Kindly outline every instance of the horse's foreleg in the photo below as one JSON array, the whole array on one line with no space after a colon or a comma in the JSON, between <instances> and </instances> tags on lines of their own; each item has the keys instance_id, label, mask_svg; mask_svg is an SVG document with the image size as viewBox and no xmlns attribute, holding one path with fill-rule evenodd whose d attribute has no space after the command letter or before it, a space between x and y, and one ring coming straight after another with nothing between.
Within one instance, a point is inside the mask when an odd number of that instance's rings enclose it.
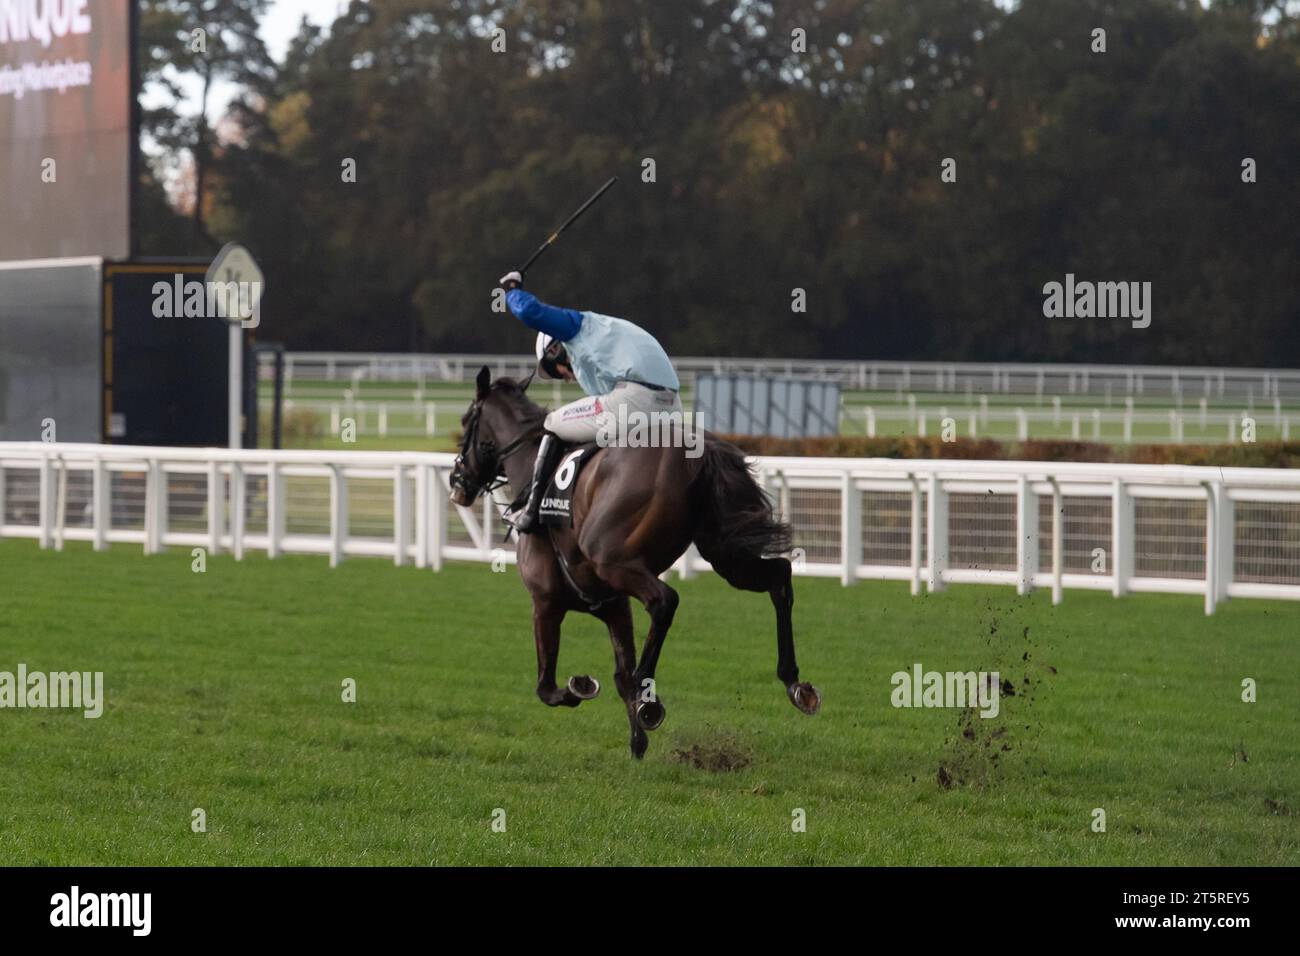
<instances>
[{"instance_id":1,"label":"horse's foreleg","mask_svg":"<svg viewBox=\"0 0 1300 956\"><path fill-rule=\"evenodd\" d=\"M617 689L626 706L630 728L630 748L633 756L639 759L643 757L648 746L648 737L637 717L638 700L637 687L633 677L636 666L636 653L630 604L627 597L620 597L604 604L593 613L606 624L613 649L615 665L614 680Z\"/></svg>"},{"instance_id":2,"label":"horse's foreleg","mask_svg":"<svg viewBox=\"0 0 1300 956\"><path fill-rule=\"evenodd\" d=\"M534 598L534 630L538 664L537 697L549 706L577 706L585 697L577 695L570 687L557 688L555 681L562 622L566 612L563 606L549 600Z\"/></svg>"},{"instance_id":3,"label":"horse's foreleg","mask_svg":"<svg viewBox=\"0 0 1300 956\"><path fill-rule=\"evenodd\" d=\"M666 713L655 683L655 674L660 653L679 602L678 594L645 567L624 565L599 567L597 572L602 579L616 590L632 595L642 602L651 618L651 624L639 662L633 674L634 691L637 698L637 715L640 725L647 730L655 730L663 723Z\"/></svg>"}]
</instances>

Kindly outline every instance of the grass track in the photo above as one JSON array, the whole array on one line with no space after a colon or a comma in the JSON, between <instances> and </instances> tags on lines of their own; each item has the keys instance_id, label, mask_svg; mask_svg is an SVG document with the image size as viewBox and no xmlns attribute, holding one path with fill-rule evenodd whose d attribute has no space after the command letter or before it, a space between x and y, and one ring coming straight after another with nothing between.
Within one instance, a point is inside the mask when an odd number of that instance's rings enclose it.
<instances>
[{"instance_id":1,"label":"grass track","mask_svg":"<svg viewBox=\"0 0 1300 956\"><path fill-rule=\"evenodd\" d=\"M358 559L332 571L317 557L209 559L206 574L192 574L188 551L148 558L122 545L104 555L71 544L63 555L0 541L0 670L103 670L109 703L99 721L66 711L0 709L0 863L5 864L1189 864L1297 864L1300 854L1300 605L1233 600L1208 619L1196 597L1068 592L1062 607L993 587L956 587L943 594L913 599L902 585L800 579L795 616L802 670L825 694L823 714L808 719L791 708L776 680L772 611L764 597L734 592L712 576L678 583L683 600L658 673L669 716L643 763L631 761L604 628L581 616L567 621L560 674L592 673L605 685L601 697L574 710L546 708L535 699L529 603L515 573L457 564L438 574ZM955 711L892 708L890 675L917 662L938 670L995 669L1042 682L1002 704L1011 750L995 771L958 737ZM716 774L673 759L673 751L721 746L751 760L742 770ZM965 761L985 781L943 790L936 770ZM1259 703L1240 702L1240 680L1259 680ZM358 682L357 704L339 700L345 676ZM1088 829L1094 807L1107 810L1107 833ZM190 832L194 807L207 811L208 833ZM807 833L790 832L794 808L807 811ZM505 808L507 832L492 833L490 815Z\"/></svg>"}]
</instances>

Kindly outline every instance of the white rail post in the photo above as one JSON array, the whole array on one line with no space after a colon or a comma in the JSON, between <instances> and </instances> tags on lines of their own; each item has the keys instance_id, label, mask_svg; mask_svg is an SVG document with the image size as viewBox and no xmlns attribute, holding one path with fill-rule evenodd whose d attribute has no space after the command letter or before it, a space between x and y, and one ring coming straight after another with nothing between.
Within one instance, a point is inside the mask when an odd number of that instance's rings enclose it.
<instances>
[{"instance_id":1,"label":"white rail post","mask_svg":"<svg viewBox=\"0 0 1300 956\"><path fill-rule=\"evenodd\" d=\"M408 530L409 514L407 503L407 484L404 464L394 465L393 484L394 559L395 567L405 565L410 542Z\"/></svg>"},{"instance_id":2,"label":"white rail post","mask_svg":"<svg viewBox=\"0 0 1300 956\"><path fill-rule=\"evenodd\" d=\"M1052 605L1059 605L1063 599L1063 524L1064 510L1063 497L1057 479L1053 477L1048 479L1052 487L1053 496L1052 503L1053 514L1052 519Z\"/></svg>"},{"instance_id":3,"label":"white rail post","mask_svg":"<svg viewBox=\"0 0 1300 956\"><path fill-rule=\"evenodd\" d=\"M932 593L944 590L947 586L942 578L948 563L948 495L937 475L930 473L927 494L927 590Z\"/></svg>"},{"instance_id":4,"label":"white rail post","mask_svg":"<svg viewBox=\"0 0 1300 956\"><path fill-rule=\"evenodd\" d=\"M68 468L62 455L55 455L56 471L56 494L54 528L54 546L57 551L63 552L65 540Z\"/></svg>"},{"instance_id":5,"label":"white rail post","mask_svg":"<svg viewBox=\"0 0 1300 956\"><path fill-rule=\"evenodd\" d=\"M1016 411L1018 440L1023 441L1028 440L1029 435L1027 414L1023 408L1017 408Z\"/></svg>"},{"instance_id":6,"label":"white rail post","mask_svg":"<svg viewBox=\"0 0 1300 956\"><path fill-rule=\"evenodd\" d=\"M1218 542L1216 580L1216 601L1228 600L1230 587L1235 576L1235 504L1223 482L1214 482L1212 486L1216 518Z\"/></svg>"},{"instance_id":7,"label":"white rail post","mask_svg":"<svg viewBox=\"0 0 1300 956\"><path fill-rule=\"evenodd\" d=\"M247 490L242 463L232 461L230 469L231 493L231 549L235 560L242 561L244 554L244 539L247 511Z\"/></svg>"},{"instance_id":8,"label":"white rail post","mask_svg":"<svg viewBox=\"0 0 1300 956\"><path fill-rule=\"evenodd\" d=\"M693 542L687 546L687 548L676 563L676 569L681 580L689 580L695 577L697 573L694 566L694 561L698 558L699 554Z\"/></svg>"},{"instance_id":9,"label":"white rail post","mask_svg":"<svg viewBox=\"0 0 1300 956\"><path fill-rule=\"evenodd\" d=\"M336 567L343 560L348 527L348 489L341 465L335 464L330 466L330 509L331 513L330 526L331 539L330 550L330 567Z\"/></svg>"},{"instance_id":10,"label":"white rail post","mask_svg":"<svg viewBox=\"0 0 1300 956\"><path fill-rule=\"evenodd\" d=\"M279 463L271 460L268 464L267 491L267 555L269 559L277 558L281 552L286 523L285 506L286 502L285 479L281 473Z\"/></svg>"},{"instance_id":11,"label":"white rail post","mask_svg":"<svg viewBox=\"0 0 1300 956\"><path fill-rule=\"evenodd\" d=\"M1038 570L1039 558L1039 519L1038 496L1031 488L1026 477L1022 474L1017 480L1017 593L1024 596L1033 590L1035 576Z\"/></svg>"},{"instance_id":12,"label":"white rail post","mask_svg":"<svg viewBox=\"0 0 1300 956\"><path fill-rule=\"evenodd\" d=\"M105 461L97 456L94 461L92 475L93 521L93 550L104 551L108 546L108 533L111 523L111 490L110 477Z\"/></svg>"},{"instance_id":13,"label":"white rail post","mask_svg":"<svg viewBox=\"0 0 1300 956\"><path fill-rule=\"evenodd\" d=\"M6 474L3 463L4 462L0 461L0 539L4 537L4 533L6 510L6 490L5 486Z\"/></svg>"},{"instance_id":14,"label":"white rail post","mask_svg":"<svg viewBox=\"0 0 1300 956\"><path fill-rule=\"evenodd\" d=\"M431 466L429 480L429 536L428 547L430 568L434 571L442 570L447 538L448 512L447 508L448 498L436 467Z\"/></svg>"},{"instance_id":15,"label":"white rail post","mask_svg":"<svg viewBox=\"0 0 1300 956\"><path fill-rule=\"evenodd\" d=\"M1201 482L1206 494L1206 536L1205 559L1204 601L1205 615L1211 615L1215 612L1219 585L1218 581L1219 571L1219 542L1218 511L1215 490L1211 482Z\"/></svg>"},{"instance_id":16,"label":"white rail post","mask_svg":"<svg viewBox=\"0 0 1300 956\"><path fill-rule=\"evenodd\" d=\"M429 539L430 510L429 506L431 469L429 465L421 463L415 467L415 567L422 569L428 566L429 556Z\"/></svg>"},{"instance_id":17,"label":"white rail post","mask_svg":"<svg viewBox=\"0 0 1300 956\"><path fill-rule=\"evenodd\" d=\"M911 484L910 543L910 592L914 597L921 593L921 556L922 516L920 483L914 473L909 473L908 478Z\"/></svg>"},{"instance_id":18,"label":"white rail post","mask_svg":"<svg viewBox=\"0 0 1300 956\"><path fill-rule=\"evenodd\" d=\"M1112 502L1112 531L1111 546L1112 593L1116 598L1128 593L1128 584L1135 568L1134 551L1134 501L1121 479L1113 481Z\"/></svg>"},{"instance_id":19,"label":"white rail post","mask_svg":"<svg viewBox=\"0 0 1300 956\"><path fill-rule=\"evenodd\" d=\"M219 461L213 460L208 463L208 520L209 554L214 555L220 552L224 520L224 499L222 477Z\"/></svg>"},{"instance_id":20,"label":"white rail post","mask_svg":"<svg viewBox=\"0 0 1300 956\"><path fill-rule=\"evenodd\" d=\"M165 550L165 543L168 532L168 487L167 474L160 459L151 459L148 464L148 473L146 489L146 531L145 554L158 554Z\"/></svg>"},{"instance_id":21,"label":"white rail post","mask_svg":"<svg viewBox=\"0 0 1300 956\"><path fill-rule=\"evenodd\" d=\"M425 423L426 437L434 437L436 433L436 418L435 403L429 401L426 405Z\"/></svg>"},{"instance_id":22,"label":"white rail post","mask_svg":"<svg viewBox=\"0 0 1300 956\"><path fill-rule=\"evenodd\" d=\"M847 586L855 583L857 566L862 560L862 493L857 487L850 468L845 467L841 477L841 580L843 585Z\"/></svg>"},{"instance_id":23,"label":"white rail post","mask_svg":"<svg viewBox=\"0 0 1300 956\"><path fill-rule=\"evenodd\" d=\"M54 479L51 455L46 454L41 457L39 472L39 499L38 504L39 526L39 535L38 539L40 548L47 549L52 546L53 537Z\"/></svg>"}]
</instances>

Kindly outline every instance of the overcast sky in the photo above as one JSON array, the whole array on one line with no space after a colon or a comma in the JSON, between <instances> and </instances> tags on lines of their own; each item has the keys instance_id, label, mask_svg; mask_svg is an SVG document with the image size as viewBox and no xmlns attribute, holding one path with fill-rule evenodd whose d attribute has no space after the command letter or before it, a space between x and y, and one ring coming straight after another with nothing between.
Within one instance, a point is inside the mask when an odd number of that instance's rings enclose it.
<instances>
[{"instance_id":1,"label":"overcast sky","mask_svg":"<svg viewBox=\"0 0 1300 956\"><path fill-rule=\"evenodd\" d=\"M268 10L261 23L259 32L271 55L278 61L282 60L290 41L297 32L299 23L304 15L313 23L327 28L341 9L346 8L347 0L271 0ZM235 84L222 82L215 85L210 98L208 111L209 119L215 123L224 113L237 91ZM196 78L190 77L182 80L182 85L190 96L189 112L196 110L201 88ZM149 106L161 105L162 101L146 92L142 101Z\"/></svg>"}]
</instances>

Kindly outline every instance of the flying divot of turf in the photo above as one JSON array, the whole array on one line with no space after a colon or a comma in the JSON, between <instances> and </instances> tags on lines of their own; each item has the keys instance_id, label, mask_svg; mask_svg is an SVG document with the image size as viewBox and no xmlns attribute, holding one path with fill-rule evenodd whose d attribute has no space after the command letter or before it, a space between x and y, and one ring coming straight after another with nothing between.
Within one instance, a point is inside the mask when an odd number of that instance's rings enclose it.
<instances>
[{"instance_id":1,"label":"flying divot of turf","mask_svg":"<svg viewBox=\"0 0 1300 956\"><path fill-rule=\"evenodd\" d=\"M1038 642L1028 625L1004 627L999 614L1015 615L1017 608L1000 611L987 599L988 626L983 638L988 648L989 659L982 672L1000 674L1000 685L993 692L999 694L999 713L995 719L983 719L977 707L961 707L956 716L956 732L944 741L942 758L934 779L940 788L946 790L956 787L985 787L994 783L998 772L1007 759L1025 758L1043 730L1033 711L1036 697L1045 679L1058 673L1056 667L1042 660Z\"/></svg>"}]
</instances>

